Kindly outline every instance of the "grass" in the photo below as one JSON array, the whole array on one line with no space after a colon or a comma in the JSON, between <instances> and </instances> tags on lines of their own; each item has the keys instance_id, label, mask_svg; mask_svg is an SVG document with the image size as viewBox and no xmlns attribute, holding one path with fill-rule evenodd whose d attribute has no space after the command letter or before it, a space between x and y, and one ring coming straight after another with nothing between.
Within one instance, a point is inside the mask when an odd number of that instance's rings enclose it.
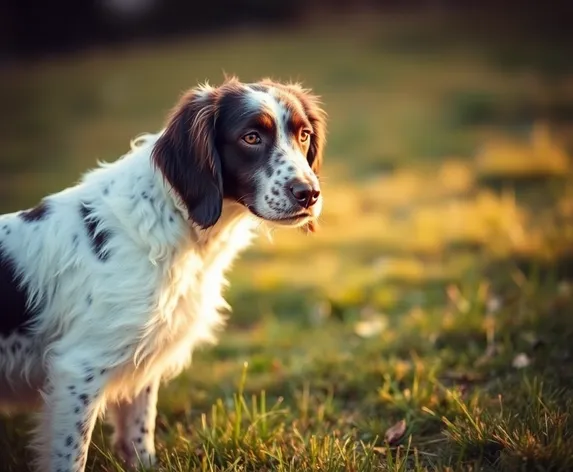
<instances>
[{"instance_id":1,"label":"grass","mask_svg":"<svg viewBox=\"0 0 573 472\"><path fill-rule=\"evenodd\" d=\"M177 94L206 77L217 83L223 69L248 81L264 75L302 80L322 95L331 121L324 181L325 209L319 234L309 237L285 231L274 232L272 242L263 238L235 265L228 294L234 312L216 347L196 352L192 368L161 390L157 436L161 471L425 471L444 470L573 471L572 273L573 203L571 164L573 128L562 111L571 107L573 75L567 70L551 76L551 91L536 70L507 69L488 58L497 56L495 46L471 44L457 31L459 41L449 41L442 25L393 19L355 18L309 30L262 32L237 31L222 39L207 38L102 51L5 70L0 78L3 109L12 119L0 129L0 210L8 211L33 204L44 194L70 184L98 159L112 159L125 150L129 138L145 130L157 129ZM4 420L0 426L1 460L6 470L25 470L27 416ZM92 470L121 471L105 440L108 426L97 424L89 463ZM403 419L405 434L387 435Z\"/></svg>"}]
</instances>

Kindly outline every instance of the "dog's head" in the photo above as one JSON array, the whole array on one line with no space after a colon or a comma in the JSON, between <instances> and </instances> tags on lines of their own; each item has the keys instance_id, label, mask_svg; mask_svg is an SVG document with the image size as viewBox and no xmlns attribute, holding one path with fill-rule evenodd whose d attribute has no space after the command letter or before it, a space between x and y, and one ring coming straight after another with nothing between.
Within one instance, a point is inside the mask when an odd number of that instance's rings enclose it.
<instances>
[{"instance_id":1,"label":"dog's head","mask_svg":"<svg viewBox=\"0 0 573 472\"><path fill-rule=\"evenodd\" d=\"M187 92L175 107L162 134L153 149L153 160L187 208L190 219L202 228L207 228L215 224L221 215L224 199L230 199L243 205L258 217L266 221L287 226L305 226L311 230L323 207L318 174L320 169L325 138L325 112L321 109L317 97L297 84L281 84L268 79L252 84L244 84L232 78L219 87L201 86Z\"/></svg>"}]
</instances>

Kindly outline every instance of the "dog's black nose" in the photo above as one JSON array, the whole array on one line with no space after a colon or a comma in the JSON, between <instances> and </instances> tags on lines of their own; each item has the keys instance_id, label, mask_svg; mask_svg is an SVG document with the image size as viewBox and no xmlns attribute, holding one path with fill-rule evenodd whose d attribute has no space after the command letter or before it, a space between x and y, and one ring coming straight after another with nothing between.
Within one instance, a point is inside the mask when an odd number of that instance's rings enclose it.
<instances>
[{"instance_id":1,"label":"dog's black nose","mask_svg":"<svg viewBox=\"0 0 573 472\"><path fill-rule=\"evenodd\" d=\"M289 188L290 191L297 203L304 208L308 208L314 205L318 200L320 192L317 188L315 188L309 183L297 180L290 183Z\"/></svg>"}]
</instances>

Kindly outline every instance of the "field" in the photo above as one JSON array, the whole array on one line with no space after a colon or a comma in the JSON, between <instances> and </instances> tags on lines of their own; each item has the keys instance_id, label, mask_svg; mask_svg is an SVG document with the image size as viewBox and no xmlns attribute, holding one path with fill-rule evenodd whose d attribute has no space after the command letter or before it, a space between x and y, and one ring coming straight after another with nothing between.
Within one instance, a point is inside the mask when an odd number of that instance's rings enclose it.
<instances>
[{"instance_id":1,"label":"field","mask_svg":"<svg viewBox=\"0 0 573 472\"><path fill-rule=\"evenodd\" d=\"M4 70L0 80L0 97L5 121L0 129L0 212L31 206L45 194L69 185L98 160L111 160L127 150L128 140L143 131L156 131L180 92L199 81L221 82L225 71L249 82L263 76L299 80L322 96L329 118L329 135L323 182L325 208L318 233L311 236L283 230L273 231L271 240L264 235L234 266L228 298L234 310L217 346L196 351L191 369L161 390L157 434L161 471L425 471L444 470L573 471L573 171L573 70L567 59L551 48L538 55L526 44L478 43L454 26L429 19L356 17L315 28L275 31L233 31L228 37L184 38L163 44L134 45ZM0 424L0 462L6 471L26 470L25 432L30 420L24 416L5 420ZM97 424L89 462L92 471L121 471L104 439L108 426Z\"/></svg>"}]
</instances>

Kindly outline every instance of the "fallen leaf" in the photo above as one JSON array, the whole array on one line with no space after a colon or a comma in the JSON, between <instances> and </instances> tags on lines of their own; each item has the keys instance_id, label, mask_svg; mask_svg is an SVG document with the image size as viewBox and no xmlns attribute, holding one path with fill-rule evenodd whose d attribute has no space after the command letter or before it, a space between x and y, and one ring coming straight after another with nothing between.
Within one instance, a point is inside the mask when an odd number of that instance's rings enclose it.
<instances>
[{"instance_id":1,"label":"fallen leaf","mask_svg":"<svg viewBox=\"0 0 573 472\"><path fill-rule=\"evenodd\" d=\"M388 321L383 317L374 317L370 319L357 322L354 327L354 330L357 335L363 338L368 338L380 333L387 327Z\"/></svg>"},{"instance_id":2,"label":"fallen leaf","mask_svg":"<svg viewBox=\"0 0 573 472\"><path fill-rule=\"evenodd\" d=\"M385 440L391 445L396 444L404 435L406 431L406 420L402 420L387 429L385 436Z\"/></svg>"},{"instance_id":3,"label":"fallen leaf","mask_svg":"<svg viewBox=\"0 0 573 472\"><path fill-rule=\"evenodd\" d=\"M524 353L519 353L513 360L512 364L514 368L521 369L529 366L531 362L530 358Z\"/></svg>"}]
</instances>

